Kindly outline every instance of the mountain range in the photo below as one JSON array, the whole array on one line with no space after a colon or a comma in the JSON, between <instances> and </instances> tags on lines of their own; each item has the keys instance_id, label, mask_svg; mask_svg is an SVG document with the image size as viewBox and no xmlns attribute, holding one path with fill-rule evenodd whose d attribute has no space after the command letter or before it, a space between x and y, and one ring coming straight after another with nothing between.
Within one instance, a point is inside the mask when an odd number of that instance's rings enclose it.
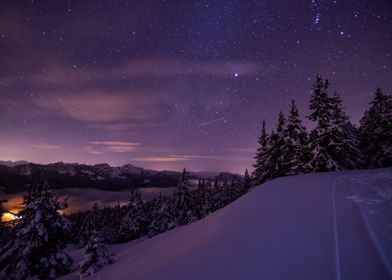
<instances>
[{"instance_id":1,"label":"mountain range","mask_svg":"<svg viewBox=\"0 0 392 280\"><path fill-rule=\"evenodd\" d=\"M124 190L143 187L172 187L177 185L181 176L181 172L171 171L159 171L146 169L129 164L117 167L115 167L105 164L88 165L84 164L59 162L48 164L40 164L23 161L11 162L13 161L0 161L0 188L7 193L26 191L32 179L40 176L48 181L49 185L53 188L57 189L62 188L95 188L109 190ZM189 176L191 180L206 179L215 179L223 181L241 180L242 176L235 174L228 173L200 172L190 172Z\"/></svg>"}]
</instances>

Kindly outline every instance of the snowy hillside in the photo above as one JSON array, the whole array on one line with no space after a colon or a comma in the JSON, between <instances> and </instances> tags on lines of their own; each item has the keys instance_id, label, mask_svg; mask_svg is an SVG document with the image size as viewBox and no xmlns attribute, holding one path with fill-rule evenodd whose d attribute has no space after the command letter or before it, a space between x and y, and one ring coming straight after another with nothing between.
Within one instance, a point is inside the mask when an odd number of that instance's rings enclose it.
<instances>
[{"instance_id":1,"label":"snowy hillside","mask_svg":"<svg viewBox=\"0 0 392 280\"><path fill-rule=\"evenodd\" d=\"M116 280L137 279L378 279L392 279L392 168L372 170L316 174L280 178L263 184L228 206L195 223L171 231L146 240L137 240L128 244L116 245L111 248L116 254L116 261L88 279ZM73 280L76 272L64 278Z\"/></svg>"}]
</instances>

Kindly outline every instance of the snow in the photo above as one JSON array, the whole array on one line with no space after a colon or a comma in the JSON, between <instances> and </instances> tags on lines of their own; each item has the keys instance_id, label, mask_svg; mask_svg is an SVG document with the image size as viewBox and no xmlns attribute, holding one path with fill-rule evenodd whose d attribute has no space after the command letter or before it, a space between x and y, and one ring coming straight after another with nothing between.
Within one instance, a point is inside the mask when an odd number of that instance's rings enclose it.
<instances>
[{"instance_id":1,"label":"snow","mask_svg":"<svg viewBox=\"0 0 392 280\"><path fill-rule=\"evenodd\" d=\"M88 279L115 280L138 279L338 279L392 279L391 267L392 261L392 168L363 171L353 171L313 174L279 178L268 182L256 188L233 203L201 220L143 241L111 246L111 250L116 253L116 261ZM61 279L75 279L76 272Z\"/></svg>"},{"instance_id":2,"label":"snow","mask_svg":"<svg viewBox=\"0 0 392 280\"><path fill-rule=\"evenodd\" d=\"M0 160L0 165L3 165L9 167L16 167L16 166L28 164L28 162L26 161L21 160L17 161L12 161L8 160L6 161Z\"/></svg>"}]
</instances>

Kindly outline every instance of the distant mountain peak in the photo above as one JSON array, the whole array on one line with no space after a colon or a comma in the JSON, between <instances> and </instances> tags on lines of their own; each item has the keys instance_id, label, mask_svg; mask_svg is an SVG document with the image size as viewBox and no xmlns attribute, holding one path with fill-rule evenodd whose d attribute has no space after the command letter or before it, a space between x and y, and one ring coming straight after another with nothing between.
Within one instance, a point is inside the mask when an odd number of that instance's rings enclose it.
<instances>
[{"instance_id":1,"label":"distant mountain peak","mask_svg":"<svg viewBox=\"0 0 392 280\"><path fill-rule=\"evenodd\" d=\"M0 160L0 165L6 166L9 167L14 167L20 165L28 164L29 162L22 160L14 161L6 160L8 161Z\"/></svg>"}]
</instances>

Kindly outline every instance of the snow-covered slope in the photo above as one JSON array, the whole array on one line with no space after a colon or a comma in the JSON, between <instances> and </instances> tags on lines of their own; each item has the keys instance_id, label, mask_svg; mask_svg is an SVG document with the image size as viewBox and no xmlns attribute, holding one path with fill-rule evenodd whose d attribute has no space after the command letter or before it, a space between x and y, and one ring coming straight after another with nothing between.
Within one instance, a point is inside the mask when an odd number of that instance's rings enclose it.
<instances>
[{"instance_id":1,"label":"snow-covered slope","mask_svg":"<svg viewBox=\"0 0 392 280\"><path fill-rule=\"evenodd\" d=\"M137 279L279 279L391 279L392 247L392 169L380 169L378 170L344 172L317 174L280 178L263 184L233 203L202 220L141 242L118 245L112 248L117 252L117 261L88 279L118 280Z\"/></svg>"}]
</instances>

